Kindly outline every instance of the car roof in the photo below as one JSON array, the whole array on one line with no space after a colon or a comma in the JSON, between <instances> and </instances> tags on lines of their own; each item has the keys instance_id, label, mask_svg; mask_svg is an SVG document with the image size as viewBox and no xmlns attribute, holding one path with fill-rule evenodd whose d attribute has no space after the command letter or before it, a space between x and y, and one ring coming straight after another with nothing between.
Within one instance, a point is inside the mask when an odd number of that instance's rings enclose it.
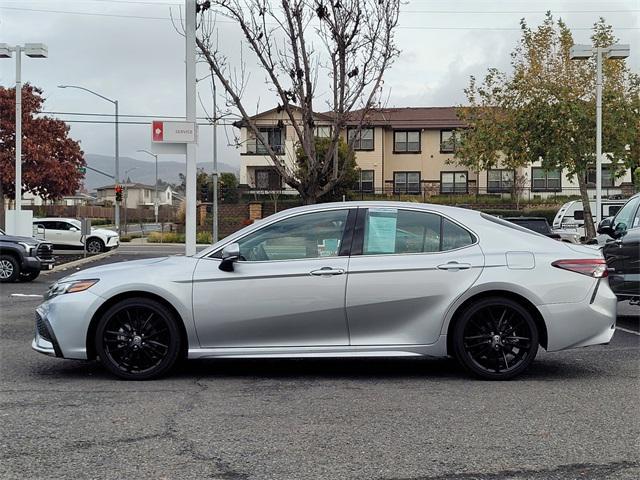
<instances>
[{"instance_id":1,"label":"car roof","mask_svg":"<svg viewBox=\"0 0 640 480\"><path fill-rule=\"evenodd\" d=\"M33 221L68 221L77 220L73 218L51 217L45 217L41 218L33 218Z\"/></svg>"}]
</instances>

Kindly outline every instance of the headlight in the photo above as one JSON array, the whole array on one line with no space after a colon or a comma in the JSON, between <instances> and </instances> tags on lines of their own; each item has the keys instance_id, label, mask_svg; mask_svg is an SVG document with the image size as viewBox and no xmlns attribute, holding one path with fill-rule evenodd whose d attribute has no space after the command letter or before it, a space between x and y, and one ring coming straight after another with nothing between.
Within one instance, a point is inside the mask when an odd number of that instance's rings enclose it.
<instances>
[{"instance_id":1,"label":"headlight","mask_svg":"<svg viewBox=\"0 0 640 480\"><path fill-rule=\"evenodd\" d=\"M82 292L88 289L99 281L99 279L88 279L84 280L78 280L70 281L58 282L52 285L45 296L45 299L50 299L59 295L70 293Z\"/></svg>"},{"instance_id":2,"label":"headlight","mask_svg":"<svg viewBox=\"0 0 640 480\"><path fill-rule=\"evenodd\" d=\"M18 242L18 244L22 246L25 249L27 256L31 256L32 252L36 249L36 246L35 245L31 245L24 242Z\"/></svg>"}]
</instances>

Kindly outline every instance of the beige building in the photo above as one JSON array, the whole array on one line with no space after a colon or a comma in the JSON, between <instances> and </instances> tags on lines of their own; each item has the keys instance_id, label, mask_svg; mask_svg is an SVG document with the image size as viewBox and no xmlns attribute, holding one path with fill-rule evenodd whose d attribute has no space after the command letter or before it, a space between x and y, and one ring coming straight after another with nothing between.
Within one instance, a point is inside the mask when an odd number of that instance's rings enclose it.
<instances>
[{"instance_id":1,"label":"beige building","mask_svg":"<svg viewBox=\"0 0 640 480\"><path fill-rule=\"evenodd\" d=\"M134 208L154 205L155 195L155 190L154 186L137 183L123 183L123 196L122 207ZM115 203L116 199L115 188L113 184L97 188L97 196L96 203L103 204L106 202ZM171 205L173 202L173 192L169 186L165 188L158 187L158 205Z\"/></svg>"},{"instance_id":2,"label":"beige building","mask_svg":"<svg viewBox=\"0 0 640 480\"><path fill-rule=\"evenodd\" d=\"M456 145L456 130L465 126L458 118L455 107L381 108L368 114L365 124L357 138L353 138L349 127L342 135L352 141L360 174L358 189L364 193L408 194L424 195L482 193L509 195L512 190L514 179L518 180L522 195L533 198L557 195L579 195L577 180L570 181L565 173L557 171L545 171L538 163L517 171L498 168L487 171L474 172L456 164L454 156ZM240 128L241 152L240 184L256 190L268 191L286 188L262 145L241 121L235 125ZM294 165L296 134L285 112L273 109L256 115L253 119L269 144L282 158L287 165ZM623 177L613 178L605 161L603 168L604 195L617 195L623 193L624 185L631 183L631 174L628 170ZM315 119L317 136L329 136L331 132L331 114L317 114ZM586 176L591 188L595 188L595 169Z\"/></svg>"}]
</instances>

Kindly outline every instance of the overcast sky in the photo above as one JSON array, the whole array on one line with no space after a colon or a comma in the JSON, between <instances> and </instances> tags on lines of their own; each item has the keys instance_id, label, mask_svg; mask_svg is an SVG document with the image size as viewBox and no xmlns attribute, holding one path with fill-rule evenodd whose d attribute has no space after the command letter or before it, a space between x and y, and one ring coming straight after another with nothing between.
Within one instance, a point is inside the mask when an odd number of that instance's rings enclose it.
<instances>
[{"instance_id":1,"label":"overcast sky","mask_svg":"<svg viewBox=\"0 0 640 480\"><path fill-rule=\"evenodd\" d=\"M55 88L60 84L80 85L120 101L120 114L150 115L155 117L184 115L184 39L177 34L168 19L170 4L176 13L180 0L0 0L0 43L44 42L49 48L49 59L23 59L23 79L44 89L47 112L113 113L112 105L83 91ZM519 39L519 21L523 16L532 27L539 25L547 9L564 19L571 29L577 42L588 43L591 25L602 15L612 25L621 42L631 44L631 57L627 60L633 71L640 72L640 0L603 0L531 1L461 0L457 1L411 0L402 10L397 38L402 54L385 79L385 86L390 89L389 106L450 106L464 102L463 88L468 84L469 75L483 76L488 67L509 68L509 55ZM114 155L113 124L71 123L71 136L79 140L85 153ZM120 129L120 151L122 156L153 160L135 151L150 146L150 126L123 124ZM247 97L251 105L266 109L275 107L276 98L264 88L263 75L249 57L248 68L252 75ZM241 36L234 24L218 23L221 49L231 57L237 57L240 50ZM234 127L219 128L219 160L239 166L239 151L227 145L227 136L232 139ZM198 162L212 158L211 128L201 127ZM0 86L14 86L14 60L0 59ZM211 101L210 82L199 83L199 92L207 108ZM110 121L108 117L74 117L67 114L59 116L64 119ZM198 78L206 76L206 67L200 66ZM199 114L205 115L199 104ZM181 157L164 157L173 160Z\"/></svg>"}]
</instances>

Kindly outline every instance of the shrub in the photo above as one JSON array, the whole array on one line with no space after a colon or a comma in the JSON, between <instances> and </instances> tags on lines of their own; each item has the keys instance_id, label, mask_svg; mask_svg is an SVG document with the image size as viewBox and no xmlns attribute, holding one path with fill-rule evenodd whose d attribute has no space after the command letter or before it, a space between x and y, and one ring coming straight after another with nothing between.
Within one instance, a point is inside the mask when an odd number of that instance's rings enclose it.
<instances>
[{"instance_id":1,"label":"shrub","mask_svg":"<svg viewBox=\"0 0 640 480\"><path fill-rule=\"evenodd\" d=\"M157 232L151 232L147 238L148 243L184 243L185 239L185 235L172 232L167 232L163 233Z\"/></svg>"}]
</instances>

